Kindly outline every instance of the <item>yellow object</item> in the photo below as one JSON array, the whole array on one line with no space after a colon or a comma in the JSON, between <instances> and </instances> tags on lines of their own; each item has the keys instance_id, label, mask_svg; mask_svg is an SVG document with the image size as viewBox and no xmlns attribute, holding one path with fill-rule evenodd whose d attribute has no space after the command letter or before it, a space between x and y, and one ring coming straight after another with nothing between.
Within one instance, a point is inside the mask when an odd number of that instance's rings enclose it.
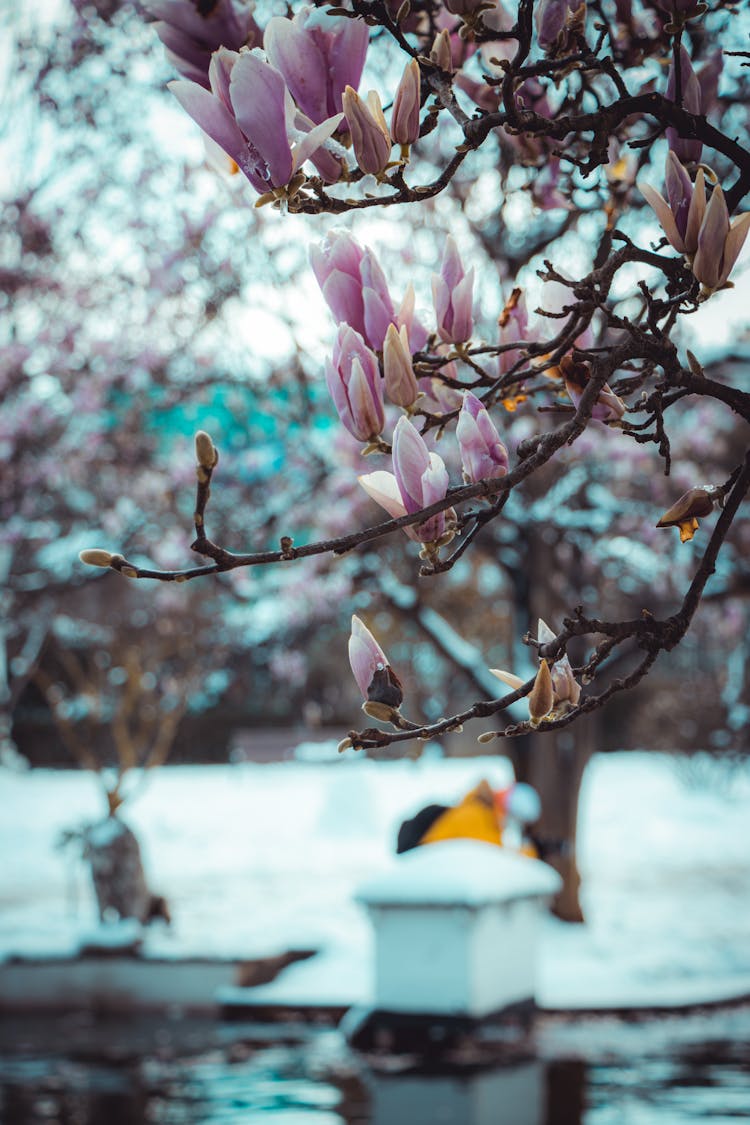
<instances>
[{"instance_id":1,"label":"yellow object","mask_svg":"<svg viewBox=\"0 0 750 1125\"><path fill-rule=\"evenodd\" d=\"M456 806L447 810L439 816L421 839L420 844L427 844L444 840L459 838L477 839L500 845L502 844L502 834L499 820L492 799L488 800L484 786L479 786L473 790Z\"/></svg>"}]
</instances>

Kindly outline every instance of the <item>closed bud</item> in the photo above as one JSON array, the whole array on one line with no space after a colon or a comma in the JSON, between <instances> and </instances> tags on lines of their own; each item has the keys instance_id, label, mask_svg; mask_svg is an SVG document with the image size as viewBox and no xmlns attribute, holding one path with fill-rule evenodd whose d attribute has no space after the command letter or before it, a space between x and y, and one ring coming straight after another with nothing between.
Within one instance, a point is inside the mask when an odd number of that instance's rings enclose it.
<instances>
[{"instance_id":1,"label":"closed bud","mask_svg":"<svg viewBox=\"0 0 750 1125\"><path fill-rule=\"evenodd\" d=\"M198 463L202 468L209 470L214 468L218 460L218 453L213 443L211 438L207 432L200 430L195 434L195 450Z\"/></svg>"},{"instance_id":2,"label":"closed bud","mask_svg":"<svg viewBox=\"0 0 750 1125\"><path fill-rule=\"evenodd\" d=\"M420 92L420 75L419 64L413 58L405 68L394 101L391 119L391 135L393 142L403 146L408 146L416 142L419 136Z\"/></svg>"},{"instance_id":3,"label":"closed bud","mask_svg":"<svg viewBox=\"0 0 750 1125\"><path fill-rule=\"evenodd\" d=\"M411 352L409 346L407 328L403 326L397 331L395 324L390 324L386 333L383 349L383 364L385 389L389 399L396 405L407 408L416 401L419 391L413 369Z\"/></svg>"},{"instance_id":4,"label":"closed bud","mask_svg":"<svg viewBox=\"0 0 750 1125\"><path fill-rule=\"evenodd\" d=\"M351 86L347 86L343 95L343 106L352 139L352 143L357 163L363 173L378 176L382 174L388 164L392 143L379 98L375 91L370 91L366 103Z\"/></svg>"},{"instance_id":5,"label":"closed bud","mask_svg":"<svg viewBox=\"0 0 750 1125\"><path fill-rule=\"evenodd\" d=\"M448 30L444 28L436 37L433 43L430 53L430 58L435 64L441 70L449 74L453 73L453 68L450 36Z\"/></svg>"},{"instance_id":6,"label":"closed bud","mask_svg":"<svg viewBox=\"0 0 750 1125\"><path fill-rule=\"evenodd\" d=\"M550 668L546 661L542 660L531 692L528 698L529 715L532 725L536 725L544 719L552 710L554 702L554 692Z\"/></svg>"},{"instance_id":7,"label":"closed bud","mask_svg":"<svg viewBox=\"0 0 750 1125\"><path fill-rule=\"evenodd\" d=\"M81 562L87 565L106 568L109 568L114 557L111 552L101 549L87 549L79 552L79 558Z\"/></svg>"}]
</instances>

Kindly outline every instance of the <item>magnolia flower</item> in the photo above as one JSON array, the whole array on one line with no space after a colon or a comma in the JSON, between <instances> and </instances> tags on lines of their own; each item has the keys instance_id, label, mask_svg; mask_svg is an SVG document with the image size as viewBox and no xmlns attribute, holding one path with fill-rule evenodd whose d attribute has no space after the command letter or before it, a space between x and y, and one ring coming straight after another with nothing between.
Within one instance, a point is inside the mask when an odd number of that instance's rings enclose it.
<instances>
[{"instance_id":1,"label":"magnolia flower","mask_svg":"<svg viewBox=\"0 0 750 1125\"><path fill-rule=\"evenodd\" d=\"M508 470L508 453L486 409L478 398L470 392L465 392L457 423L456 435L460 448L464 480L468 483L475 483L480 480L505 476Z\"/></svg>"},{"instance_id":2,"label":"magnolia flower","mask_svg":"<svg viewBox=\"0 0 750 1125\"><path fill-rule=\"evenodd\" d=\"M204 14L200 5L190 0L145 0L144 9L158 21L153 25L166 50L167 58L182 77L209 89L208 73L212 53L221 47L237 51L242 47L260 42L261 33L253 17L253 6L236 0L216 0Z\"/></svg>"},{"instance_id":3,"label":"magnolia flower","mask_svg":"<svg viewBox=\"0 0 750 1125\"><path fill-rule=\"evenodd\" d=\"M546 659L541 659L532 689L527 698L531 725L535 726L545 719L553 719L578 705L581 689L574 676L567 654L550 665ZM525 682L513 673L497 669L490 669L491 673L516 692ZM555 640L557 636L540 617L538 624L538 643L545 644Z\"/></svg>"},{"instance_id":4,"label":"magnolia flower","mask_svg":"<svg viewBox=\"0 0 750 1125\"><path fill-rule=\"evenodd\" d=\"M433 275L432 282L433 301L435 310L438 333L443 341L453 343L465 343L470 339L473 327L472 300L474 273L473 267L465 274L454 238L448 235L441 264L440 274Z\"/></svg>"},{"instance_id":5,"label":"magnolia flower","mask_svg":"<svg viewBox=\"0 0 750 1125\"><path fill-rule=\"evenodd\" d=\"M394 430L392 450L394 473L381 470L358 478L363 489L394 518L417 512L446 497L449 481L447 470L439 455L430 452L419 433L406 417L401 416ZM426 543L438 543L450 530L448 525L455 517L453 510L449 509L431 517L421 524L404 527L406 534L415 541Z\"/></svg>"},{"instance_id":6,"label":"magnolia flower","mask_svg":"<svg viewBox=\"0 0 750 1125\"><path fill-rule=\"evenodd\" d=\"M699 232L706 212L706 195L703 169L698 170L694 187L687 172L674 152L670 150L667 155L665 179L667 200L650 185L644 182L638 182L639 190L654 211L670 244L679 252L690 258L697 252Z\"/></svg>"},{"instance_id":7,"label":"magnolia flower","mask_svg":"<svg viewBox=\"0 0 750 1125\"><path fill-rule=\"evenodd\" d=\"M689 113L699 115L702 111L702 97L701 86L692 65L691 59L685 47L681 44L679 53L680 59L681 99L683 108ZM665 133L671 151L683 162L699 162L702 152L702 143L700 139L684 138L672 127L668 127ZM666 97L673 102L677 101L677 85L674 58L670 66L666 91Z\"/></svg>"},{"instance_id":8,"label":"magnolia flower","mask_svg":"<svg viewBox=\"0 0 750 1125\"><path fill-rule=\"evenodd\" d=\"M316 125L343 111L342 97L346 86L358 88L365 61L369 40L369 29L363 20L332 16L321 9L303 7L290 19L278 16L269 19L264 36L263 45L269 60L281 73L297 105Z\"/></svg>"},{"instance_id":9,"label":"magnolia flower","mask_svg":"<svg viewBox=\"0 0 750 1125\"><path fill-rule=\"evenodd\" d=\"M365 700L363 709L374 717L389 720L393 711L397 711L403 700L403 689L398 677L391 667L385 654L372 634L355 614L351 621L351 634L348 647L350 665L357 684Z\"/></svg>"},{"instance_id":10,"label":"magnolia flower","mask_svg":"<svg viewBox=\"0 0 750 1125\"><path fill-rule=\"evenodd\" d=\"M379 176L384 172L389 160L392 142L379 97L376 91L370 91L365 102L351 86L347 86L343 95L343 107L351 134L354 153L359 167L363 173Z\"/></svg>"},{"instance_id":11,"label":"magnolia flower","mask_svg":"<svg viewBox=\"0 0 750 1125\"><path fill-rule=\"evenodd\" d=\"M390 134L393 142L405 148L415 143L419 136L420 92L420 70L416 59L412 59L406 66L395 96L392 110Z\"/></svg>"},{"instance_id":12,"label":"magnolia flower","mask_svg":"<svg viewBox=\"0 0 750 1125\"><path fill-rule=\"evenodd\" d=\"M210 92L195 83L178 80L168 84L182 106L214 143L230 157L259 193L276 192L287 187L301 166L334 132L342 119L341 114L313 127L298 115L281 74L255 51L235 52L222 48L213 54L209 70Z\"/></svg>"},{"instance_id":13,"label":"magnolia flower","mask_svg":"<svg viewBox=\"0 0 750 1125\"><path fill-rule=\"evenodd\" d=\"M548 52L556 45L557 41L564 29L569 13L575 11L579 5L579 0L538 0L535 12L535 20L539 45L543 51Z\"/></svg>"},{"instance_id":14,"label":"magnolia flower","mask_svg":"<svg viewBox=\"0 0 750 1125\"><path fill-rule=\"evenodd\" d=\"M405 408L411 407L418 397L419 391L413 368L406 327L402 326L398 331L392 322L388 327L383 346L383 365L385 389L390 401Z\"/></svg>"},{"instance_id":15,"label":"magnolia flower","mask_svg":"<svg viewBox=\"0 0 750 1125\"><path fill-rule=\"evenodd\" d=\"M341 325L334 345L332 361L327 360L325 371L327 384L341 421L353 436L361 441L374 441L380 434L384 424L384 411L381 380L377 357L366 345L359 334L347 325Z\"/></svg>"},{"instance_id":16,"label":"magnolia flower","mask_svg":"<svg viewBox=\"0 0 750 1125\"><path fill-rule=\"evenodd\" d=\"M677 500L662 516L656 526L660 528L675 526L679 529L681 543L692 540L695 532L699 526L699 518L707 516L711 513L716 495L716 489L705 487L691 488Z\"/></svg>"},{"instance_id":17,"label":"magnolia flower","mask_svg":"<svg viewBox=\"0 0 750 1125\"><path fill-rule=\"evenodd\" d=\"M565 356L560 362L559 369L564 381L566 390L574 407L578 409L584 392L590 378L590 370L588 364L575 361L571 356ZM606 382L599 393L591 413L591 419L608 424L619 422L627 409L623 400L613 392Z\"/></svg>"},{"instance_id":18,"label":"magnolia flower","mask_svg":"<svg viewBox=\"0 0 750 1125\"><path fill-rule=\"evenodd\" d=\"M569 704L574 707L578 703L582 689L575 678L566 652L562 657L553 663L550 669L554 695L554 705ZM540 644L544 644L552 642L556 639L556 635L543 619L539 618L538 625L537 639Z\"/></svg>"},{"instance_id":19,"label":"magnolia flower","mask_svg":"<svg viewBox=\"0 0 750 1125\"><path fill-rule=\"evenodd\" d=\"M692 265L693 273L702 286L702 295L707 296L726 285L731 271L737 260L750 228L750 212L746 212L734 218L731 222L722 189L717 186L713 191L704 215L698 237L698 247Z\"/></svg>"},{"instance_id":20,"label":"magnolia flower","mask_svg":"<svg viewBox=\"0 0 750 1125\"><path fill-rule=\"evenodd\" d=\"M427 333L414 315L414 291L412 285L408 287L400 308L395 312L384 274L372 250L363 247L347 231L333 229L321 244L310 249L311 266L327 303L336 321L347 323L359 333L370 347L376 350L382 349L388 326L406 327L411 351L416 351L424 345Z\"/></svg>"},{"instance_id":21,"label":"magnolia flower","mask_svg":"<svg viewBox=\"0 0 750 1125\"><path fill-rule=\"evenodd\" d=\"M528 313L525 298L520 288L514 288L498 320L499 334L498 345L507 345L517 342L528 340ZM498 354L497 361L497 376L503 376L516 364L519 358L519 349L509 349Z\"/></svg>"}]
</instances>

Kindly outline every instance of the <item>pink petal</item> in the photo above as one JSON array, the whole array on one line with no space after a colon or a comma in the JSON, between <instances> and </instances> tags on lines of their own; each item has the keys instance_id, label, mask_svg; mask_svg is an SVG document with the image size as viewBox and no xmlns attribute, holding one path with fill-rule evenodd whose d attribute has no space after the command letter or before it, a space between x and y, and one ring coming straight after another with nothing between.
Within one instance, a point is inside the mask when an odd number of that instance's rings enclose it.
<instances>
[{"instance_id":1,"label":"pink petal","mask_svg":"<svg viewBox=\"0 0 750 1125\"><path fill-rule=\"evenodd\" d=\"M259 174L273 187L284 187L293 176L293 160L286 132L286 89L283 78L278 71L252 52L243 52L231 70L230 95L237 122L242 130L265 164L265 176L262 167Z\"/></svg>"}]
</instances>

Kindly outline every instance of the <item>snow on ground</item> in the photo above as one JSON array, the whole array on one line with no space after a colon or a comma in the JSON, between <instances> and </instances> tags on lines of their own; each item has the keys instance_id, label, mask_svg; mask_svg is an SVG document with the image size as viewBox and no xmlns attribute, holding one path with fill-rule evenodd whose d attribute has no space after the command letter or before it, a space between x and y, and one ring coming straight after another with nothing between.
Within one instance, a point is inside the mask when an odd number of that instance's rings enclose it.
<instances>
[{"instance_id":1,"label":"snow on ground","mask_svg":"<svg viewBox=\"0 0 750 1125\"><path fill-rule=\"evenodd\" d=\"M484 775L495 786L509 781L509 768L501 759L371 762L348 755L329 763L313 762L165 768L151 776L125 814L141 841L151 884L169 898L175 924L148 932L146 951L157 956L214 955L247 958L288 949L322 949L320 957L289 967L268 990L268 997L361 1002L369 996L372 946L369 922L353 897L358 886L390 863L398 823L426 802L456 800ZM549 917L543 932L540 1001L550 1007L667 1004L750 993L750 770L728 772L721 764L706 760L701 770L655 753L597 756L587 770L581 802L579 838L586 926L567 926ZM61 831L101 816L103 803L95 778L79 772L32 771L22 774L1 771L0 788L0 956L57 954L73 951L95 921L94 900L82 865L54 846Z\"/></svg>"}]
</instances>

